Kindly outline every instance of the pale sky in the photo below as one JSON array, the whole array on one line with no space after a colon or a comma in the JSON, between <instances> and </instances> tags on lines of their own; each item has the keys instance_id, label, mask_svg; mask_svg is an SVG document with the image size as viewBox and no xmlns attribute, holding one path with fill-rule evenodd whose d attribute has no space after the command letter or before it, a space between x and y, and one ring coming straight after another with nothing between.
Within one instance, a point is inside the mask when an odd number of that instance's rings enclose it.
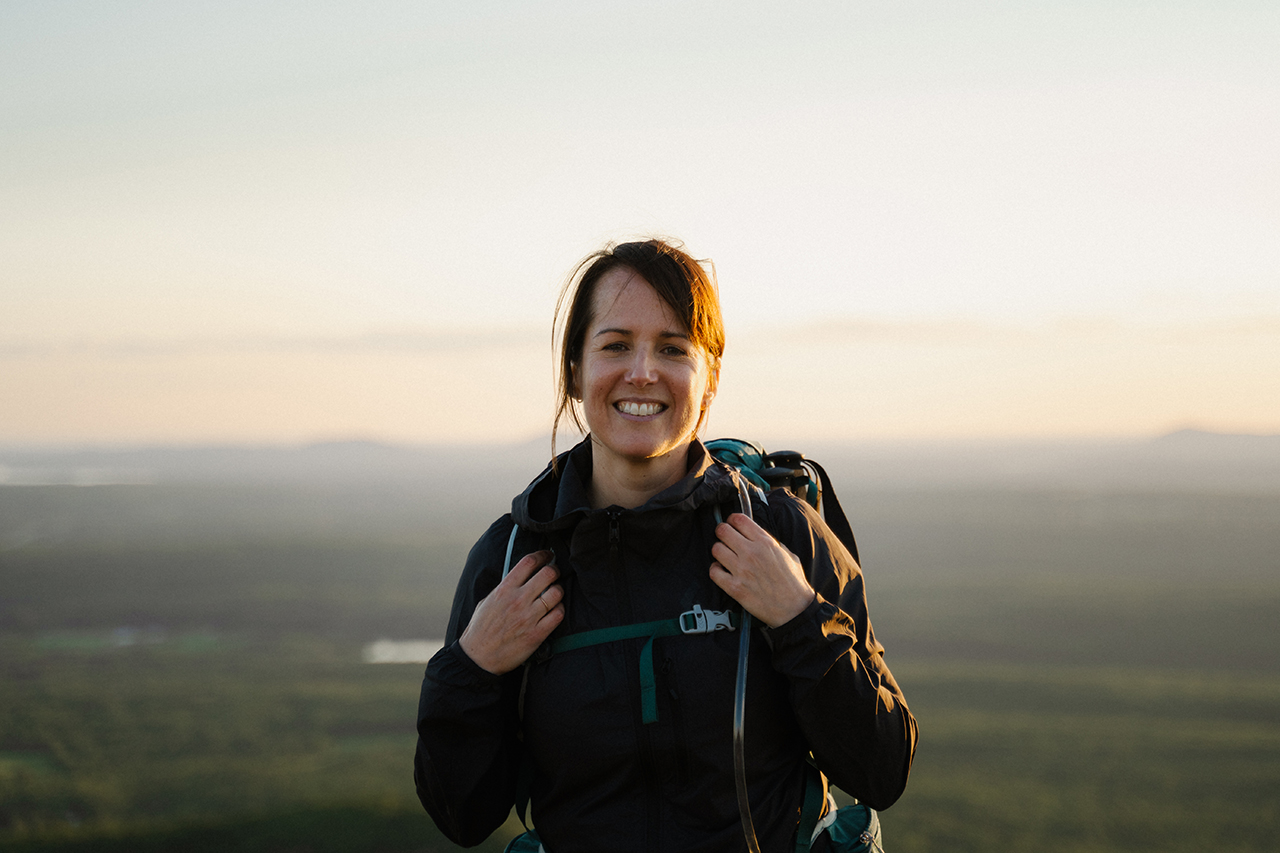
<instances>
[{"instance_id":1,"label":"pale sky","mask_svg":"<svg viewBox=\"0 0 1280 853\"><path fill-rule=\"evenodd\" d=\"M710 432L779 439L1135 436L1186 427L1280 433L1280 4L1273 2L845 2L790 4L671 2L0 3L0 444L286 442L358 437L397 441L518 441L547 433L552 407L550 323L559 284L578 258L612 238L671 234L717 265L730 339Z\"/></svg>"}]
</instances>

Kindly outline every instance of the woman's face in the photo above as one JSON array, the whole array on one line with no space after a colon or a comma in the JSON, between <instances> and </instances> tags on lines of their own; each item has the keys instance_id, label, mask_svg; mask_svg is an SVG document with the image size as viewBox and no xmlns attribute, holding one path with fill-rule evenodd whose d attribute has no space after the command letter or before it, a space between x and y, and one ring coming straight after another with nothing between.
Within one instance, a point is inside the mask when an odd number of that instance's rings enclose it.
<instances>
[{"instance_id":1,"label":"woman's face","mask_svg":"<svg viewBox=\"0 0 1280 853\"><path fill-rule=\"evenodd\" d=\"M689 340L687 330L653 288L631 268L616 267L603 275L593 293L592 321L586 331L580 364L574 367L575 388L582 398L584 415L594 441L595 454L633 463L665 456L685 447L692 438L703 411L714 395L716 377L710 366L707 352Z\"/></svg>"}]
</instances>

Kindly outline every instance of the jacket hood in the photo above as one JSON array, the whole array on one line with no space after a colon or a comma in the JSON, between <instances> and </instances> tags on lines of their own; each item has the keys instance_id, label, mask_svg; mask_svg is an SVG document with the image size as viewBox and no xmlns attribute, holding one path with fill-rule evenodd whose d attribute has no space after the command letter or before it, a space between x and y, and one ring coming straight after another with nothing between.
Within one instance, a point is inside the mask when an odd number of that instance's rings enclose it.
<instances>
[{"instance_id":1,"label":"jacket hood","mask_svg":"<svg viewBox=\"0 0 1280 853\"><path fill-rule=\"evenodd\" d=\"M588 435L578 445L557 457L556 471L550 464L512 503L512 518L519 526L532 531L543 532L569 527L592 511L589 488L592 470L592 441ZM700 440L696 438L689 444L687 474L680 480L651 498L633 512L643 512L667 508L684 510L725 501L738 494L738 474L712 457Z\"/></svg>"}]
</instances>

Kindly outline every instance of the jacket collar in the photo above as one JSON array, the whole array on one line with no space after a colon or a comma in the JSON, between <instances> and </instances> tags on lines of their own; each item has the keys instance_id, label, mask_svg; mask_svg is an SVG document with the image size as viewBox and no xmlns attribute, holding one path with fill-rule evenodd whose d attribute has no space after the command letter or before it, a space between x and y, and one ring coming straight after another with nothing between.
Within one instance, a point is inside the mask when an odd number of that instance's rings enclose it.
<instances>
[{"instance_id":1,"label":"jacket collar","mask_svg":"<svg viewBox=\"0 0 1280 853\"><path fill-rule=\"evenodd\" d=\"M589 489L592 467L592 442L589 435L577 445L557 458L556 471L549 465L512 503L512 517L521 527L536 531L547 531L571 526L592 512ZM736 474L712 457L700 440L695 438L688 448L688 470L684 477L633 511L638 513L667 508L685 510L711 503L722 502L737 494Z\"/></svg>"}]
</instances>

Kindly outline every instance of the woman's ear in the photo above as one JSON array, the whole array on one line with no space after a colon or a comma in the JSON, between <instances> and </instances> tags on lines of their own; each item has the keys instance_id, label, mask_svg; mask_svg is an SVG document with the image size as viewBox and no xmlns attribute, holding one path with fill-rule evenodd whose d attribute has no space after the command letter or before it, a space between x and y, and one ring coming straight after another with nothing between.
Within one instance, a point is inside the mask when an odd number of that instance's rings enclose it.
<instances>
[{"instance_id":1,"label":"woman's ear","mask_svg":"<svg viewBox=\"0 0 1280 853\"><path fill-rule=\"evenodd\" d=\"M706 389L705 389L701 408L705 411L710 405L717 391L720 371L720 363L718 358L710 366Z\"/></svg>"},{"instance_id":2,"label":"woman's ear","mask_svg":"<svg viewBox=\"0 0 1280 853\"><path fill-rule=\"evenodd\" d=\"M570 362L570 375L571 379L570 383L569 394L572 399L581 403L582 398L582 394L580 389L578 363Z\"/></svg>"}]
</instances>

